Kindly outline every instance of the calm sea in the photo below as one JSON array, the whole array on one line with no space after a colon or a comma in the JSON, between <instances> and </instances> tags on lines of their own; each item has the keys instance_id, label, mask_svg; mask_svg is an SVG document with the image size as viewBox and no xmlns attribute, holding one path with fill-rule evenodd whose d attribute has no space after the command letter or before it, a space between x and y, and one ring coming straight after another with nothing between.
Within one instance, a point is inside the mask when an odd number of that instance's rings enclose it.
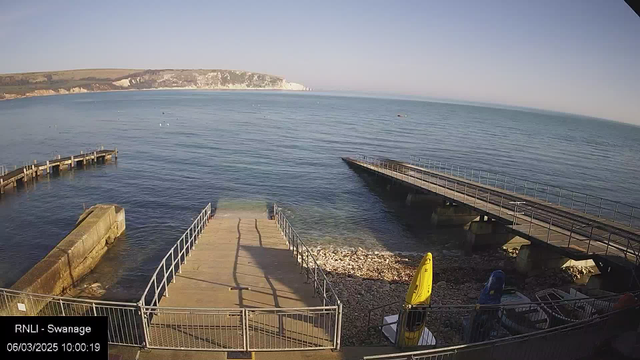
<instances>
[{"instance_id":1,"label":"calm sea","mask_svg":"<svg viewBox=\"0 0 640 360\"><path fill-rule=\"evenodd\" d=\"M454 248L463 233L457 229L432 229L426 216L412 214L401 200L388 195L384 189L368 183L339 160L343 156L365 154L404 159L416 155L553 184L640 206L640 127L569 115L421 101L352 97L310 93L177 91L148 91L85 94L0 101L0 164L10 166L74 154L100 146L119 148L118 164L106 164L45 179L0 199L0 286L10 286L70 231L84 208L97 203L116 203L126 208L127 232L106 255L96 272L109 287L108 298L134 298L139 295L159 261L208 201L218 208L261 208L274 201L284 207L301 234L311 242L382 249L416 251L438 246Z\"/></svg>"}]
</instances>

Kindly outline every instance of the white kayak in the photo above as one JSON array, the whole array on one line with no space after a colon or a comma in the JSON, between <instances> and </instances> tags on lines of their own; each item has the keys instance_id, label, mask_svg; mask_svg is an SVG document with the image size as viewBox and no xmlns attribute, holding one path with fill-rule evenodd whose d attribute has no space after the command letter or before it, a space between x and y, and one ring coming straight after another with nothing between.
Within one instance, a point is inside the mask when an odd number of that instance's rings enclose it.
<instances>
[{"instance_id":1,"label":"white kayak","mask_svg":"<svg viewBox=\"0 0 640 360\"><path fill-rule=\"evenodd\" d=\"M386 338L393 344L395 344L396 335L397 329L397 324L399 315L390 315L384 317L382 331ZM417 346L436 346L436 340L432 333L425 327L424 328Z\"/></svg>"}]
</instances>

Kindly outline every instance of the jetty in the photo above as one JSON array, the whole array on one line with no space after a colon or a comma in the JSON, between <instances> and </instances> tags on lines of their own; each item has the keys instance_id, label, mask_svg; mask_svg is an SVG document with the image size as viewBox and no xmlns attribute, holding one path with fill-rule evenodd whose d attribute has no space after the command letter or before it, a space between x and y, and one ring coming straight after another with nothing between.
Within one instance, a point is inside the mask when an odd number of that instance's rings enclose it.
<instances>
[{"instance_id":1,"label":"jetty","mask_svg":"<svg viewBox=\"0 0 640 360\"><path fill-rule=\"evenodd\" d=\"M640 263L640 230L637 226L640 222L640 210L633 207L603 199L599 197L548 186L529 181L519 182L515 179L415 158L411 163L382 158L363 156L358 158L342 158L345 162L353 168L384 177L411 189L409 199L416 191L440 196L444 200L436 215L438 221L458 217L463 218L462 222L473 223L469 228L471 238L486 233L492 238L504 231L545 247L574 260L592 259L602 272L608 272L612 268L632 269Z\"/></svg>"},{"instance_id":2,"label":"jetty","mask_svg":"<svg viewBox=\"0 0 640 360\"><path fill-rule=\"evenodd\" d=\"M275 205L271 219L216 217L209 204L163 259L151 279L142 297L147 346L151 348L238 351L339 349L342 305L314 256L291 226L281 210Z\"/></svg>"},{"instance_id":3,"label":"jetty","mask_svg":"<svg viewBox=\"0 0 640 360\"><path fill-rule=\"evenodd\" d=\"M82 168L89 164L104 163L113 159L117 159L118 153L117 148L113 150L107 150L103 149L86 152L79 153L81 154L62 157L59 154L56 158L42 162L34 161L33 164L14 168L16 169L9 171L3 167L0 171L0 194L3 194L7 188L15 188L20 184L39 177L45 175L51 174L78 167Z\"/></svg>"}]
</instances>

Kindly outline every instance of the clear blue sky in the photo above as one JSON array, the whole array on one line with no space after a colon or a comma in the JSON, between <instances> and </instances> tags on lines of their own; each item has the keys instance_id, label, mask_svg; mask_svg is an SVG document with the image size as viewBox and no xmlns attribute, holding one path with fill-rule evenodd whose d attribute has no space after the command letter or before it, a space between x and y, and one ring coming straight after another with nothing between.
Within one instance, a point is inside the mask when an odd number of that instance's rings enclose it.
<instances>
[{"instance_id":1,"label":"clear blue sky","mask_svg":"<svg viewBox=\"0 0 640 360\"><path fill-rule=\"evenodd\" d=\"M86 68L210 68L237 69L281 75L292 81L320 90L368 91L506 104L575 113L640 124L640 19L622 0L378 1L163 1L0 1L0 73Z\"/></svg>"}]
</instances>

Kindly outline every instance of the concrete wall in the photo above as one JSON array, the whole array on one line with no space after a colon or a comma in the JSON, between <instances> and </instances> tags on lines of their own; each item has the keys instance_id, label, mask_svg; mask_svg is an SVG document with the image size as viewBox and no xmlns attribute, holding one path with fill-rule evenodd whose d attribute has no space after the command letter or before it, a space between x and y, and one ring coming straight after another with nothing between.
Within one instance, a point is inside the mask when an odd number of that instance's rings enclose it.
<instances>
[{"instance_id":1,"label":"concrete wall","mask_svg":"<svg viewBox=\"0 0 640 360\"><path fill-rule=\"evenodd\" d=\"M506 227L494 221L475 221L470 223L464 245L465 251L469 252L481 249L495 247L501 247L506 250L515 249L519 248L524 245L529 245L530 241L521 238L510 233Z\"/></svg>"},{"instance_id":2,"label":"concrete wall","mask_svg":"<svg viewBox=\"0 0 640 360\"><path fill-rule=\"evenodd\" d=\"M470 223L479 219L479 214L478 214L468 207L450 204L439 207L431 214L431 223L435 226L466 226Z\"/></svg>"},{"instance_id":3,"label":"concrete wall","mask_svg":"<svg viewBox=\"0 0 640 360\"><path fill-rule=\"evenodd\" d=\"M544 270L552 268L561 268L569 266L583 266L596 268L595 263L591 260L573 260L559 254L553 249L542 246L531 245L521 245L516 261L516 268L518 272L528 275L532 275Z\"/></svg>"},{"instance_id":4,"label":"concrete wall","mask_svg":"<svg viewBox=\"0 0 640 360\"><path fill-rule=\"evenodd\" d=\"M27 292L50 295L59 295L74 284L90 271L91 271L116 238L124 232L126 226L124 209L116 205L107 205L99 204L85 211L80 217L74 229L48 254L12 286L11 289ZM36 312L40 309L30 309Z\"/></svg>"}]
</instances>

